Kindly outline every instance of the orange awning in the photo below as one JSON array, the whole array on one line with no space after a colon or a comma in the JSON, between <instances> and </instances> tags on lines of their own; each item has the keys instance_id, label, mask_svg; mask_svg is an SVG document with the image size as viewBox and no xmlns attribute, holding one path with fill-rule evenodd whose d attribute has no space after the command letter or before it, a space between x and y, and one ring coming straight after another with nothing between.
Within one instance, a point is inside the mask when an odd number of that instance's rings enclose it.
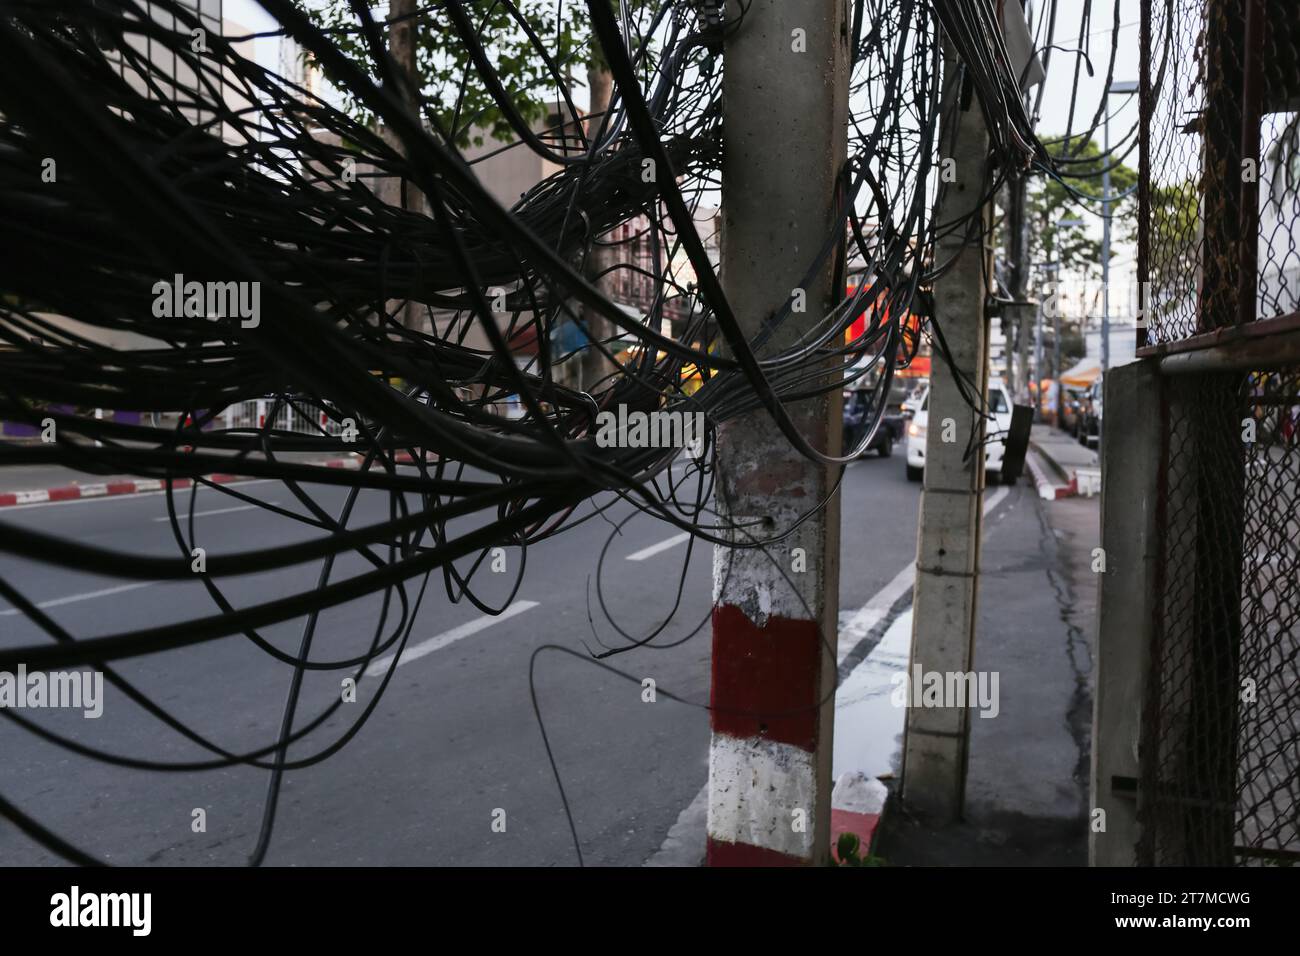
<instances>
[{"instance_id":1,"label":"orange awning","mask_svg":"<svg viewBox=\"0 0 1300 956\"><path fill-rule=\"evenodd\" d=\"M1061 376L1061 382L1065 385L1077 388L1086 388L1092 385L1100 374L1100 368L1096 366L1081 368L1077 366Z\"/></svg>"}]
</instances>

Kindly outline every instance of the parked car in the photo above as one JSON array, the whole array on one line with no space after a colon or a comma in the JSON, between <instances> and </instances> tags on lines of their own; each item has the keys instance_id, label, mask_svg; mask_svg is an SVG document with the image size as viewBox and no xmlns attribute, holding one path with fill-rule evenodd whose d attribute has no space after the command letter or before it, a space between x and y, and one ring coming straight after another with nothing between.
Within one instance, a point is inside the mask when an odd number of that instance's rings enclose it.
<instances>
[{"instance_id":1,"label":"parked car","mask_svg":"<svg viewBox=\"0 0 1300 956\"><path fill-rule=\"evenodd\" d=\"M901 412L905 421L910 421L919 408L928 388L928 379L922 379L913 386L907 396L901 404Z\"/></svg>"},{"instance_id":2,"label":"parked car","mask_svg":"<svg viewBox=\"0 0 1300 956\"><path fill-rule=\"evenodd\" d=\"M992 379L989 385L988 396L989 410L993 417L985 424L986 438L984 450L986 472L1001 478L1005 441L1010 429L1012 417L1012 404L1004 382L1000 379ZM926 440L928 429L928 410L929 388L907 427L906 464L907 479L911 481L921 481L924 473Z\"/></svg>"},{"instance_id":3,"label":"parked car","mask_svg":"<svg viewBox=\"0 0 1300 956\"><path fill-rule=\"evenodd\" d=\"M871 387L858 387L844 391L842 447L846 453L860 442L873 417L872 399L875 392ZM890 457L895 444L902 440L904 428L901 406L907 392L903 386L894 383L890 390L880 424L864 452L876 451L880 457Z\"/></svg>"},{"instance_id":4,"label":"parked car","mask_svg":"<svg viewBox=\"0 0 1300 956\"><path fill-rule=\"evenodd\" d=\"M1078 437L1082 427L1082 413L1084 402L1084 394L1075 389L1066 387L1061 389L1061 405L1058 426L1061 430Z\"/></svg>"},{"instance_id":5,"label":"parked car","mask_svg":"<svg viewBox=\"0 0 1300 956\"><path fill-rule=\"evenodd\" d=\"M910 393L909 386L904 382L895 379L892 383L886 402L882 423L882 427L886 424L890 427L895 444L902 442L905 436L906 413L904 407Z\"/></svg>"}]
</instances>

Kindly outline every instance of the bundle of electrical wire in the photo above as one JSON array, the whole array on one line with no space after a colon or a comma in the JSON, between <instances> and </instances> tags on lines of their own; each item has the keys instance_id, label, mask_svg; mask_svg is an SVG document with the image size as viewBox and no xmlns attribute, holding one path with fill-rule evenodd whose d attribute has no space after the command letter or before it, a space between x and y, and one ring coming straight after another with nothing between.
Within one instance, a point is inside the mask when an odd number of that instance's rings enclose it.
<instances>
[{"instance_id":1,"label":"bundle of electrical wire","mask_svg":"<svg viewBox=\"0 0 1300 956\"><path fill-rule=\"evenodd\" d=\"M708 445L680 478L668 473L681 449L602 447L594 439L597 414L616 408L703 412L709 427L763 408L802 454L838 466L869 443L894 372L914 358L930 316L927 289L946 264L933 261L936 238L973 222L934 223L941 72L940 23L928 2L864 0L853 5L849 156L840 178L837 220L805 267L809 276L832 261L837 289L857 284L820 316L802 315L798 346L775 351L766 341L792 314L788 302L753 340L743 334L693 216L717 194L721 164L721 42L744 18L718 19L716 3L575 4L614 79L611 106L597 124L582 118L566 92L572 61L559 61L519 7L503 3L545 64L563 116L558 129L540 133L517 111L474 24L479 2L442 0L417 14L443 17L468 61L466 80L485 88L516 137L509 148L531 151L559 168L507 208L492 198L459 145L461 130L442 128L429 110L411 110L368 4L353 4L367 60L361 63L292 0L259 0L279 25L274 35L294 41L361 110L345 110L240 53L240 37L193 36L205 23L181 0L5 0L0 22L0 420L55 425L53 443L0 442L0 464L39 464L163 479L176 554L121 552L0 520L0 549L21 559L126 580L192 580L196 536L180 484L271 508L210 476L229 471L280 481L299 503L306 537L264 549L208 554L201 580L213 607L186 620L117 633L71 634L2 577L0 595L50 637L45 643L0 647L0 668L93 666L161 723L212 755L186 764L107 753L59 735L9 710L2 714L57 745L122 766L187 771L246 764L279 773L326 759L358 733L383 690L335 737L290 761L287 749L320 729L340 705L295 721L296 689L305 670L336 670L359 677L377 657L402 650L430 575L441 574L450 596L475 601L470 578L491 548L505 541L521 549L574 526L579 505L607 492L708 542L738 546L726 520L709 508L714 469ZM280 735L248 753L232 752L169 713L113 670L116 661L237 637L251 642L294 676ZM877 414L860 447L831 459L793 427L785 405L872 376ZM262 318L157 315L155 286L172 279L257 285ZM380 594L384 611L361 647L340 660L313 656L310 639L321 611ZM613 330L581 346L604 353L608 374L580 389L561 381L557 329L595 317ZM242 607L223 590L228 578L314 563L322 568L316 586ZM651 280L654 300L643 316L628 314L587 266L599 248L606 275L626 269ZM997 143L1007 167L1041 154L1020 114L1009 113ZM90 859L0 797L0 811L45 845L77 863ZM656 253L649 268L626 260L613 230L643 220ZM366 526L350 523L360 493L390 495L389 518ZM976 87L990 97L1005 93L1005 53L981 62ZM224 410L258 398L269 403L264 423L230 428ZM277 648L264 629L303 620L298 654ZM381 199L380 178L420 193L424 207ZM356 455L356 470L308 464L302 452ZM286 408L321 424L317 435L277 428ZM328 513L314 495L324 486L348 490L343 510ZM93 408L144 413L141 425L97 418ZM335 560L354 554L366 569L338 577ZM272 795L254 862L264 856L275 808ZM500 414L506 397L517 396L521 415ZM520 341L535 342L536 356L518 362ZM684 317L665 333L668 307Z\"/></svg>"}]
</instances>

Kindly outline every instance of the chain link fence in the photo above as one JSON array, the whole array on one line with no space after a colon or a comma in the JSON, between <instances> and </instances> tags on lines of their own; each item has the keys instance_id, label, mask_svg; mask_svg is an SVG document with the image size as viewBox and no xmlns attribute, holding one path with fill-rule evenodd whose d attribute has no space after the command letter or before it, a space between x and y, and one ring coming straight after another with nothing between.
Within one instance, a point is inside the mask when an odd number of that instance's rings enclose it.
<instances>
[{"instance_id":1,"label":"chain link fence","mask_svg":"<svg viewBox=\"0 0 1300 956\"><path fill-rule=\"evenodd\" d=\"M1142 14L1142 155L1139 191L1139 278L1147 283L1138 355L1158 364L1162 374L1161 408L1132 411L1162 416L1155 528L1159 540L1153 627L1139 745L1137 863L1145 865L1290 865L1300 860L1300 547L1300 263L1300 23L1295 5L1274 0L1144 0Z\"/></svg>"},{"instance_id":2,"label":"chain link fence","mask_svg":"<svg viewBox=\"0 0 1300 956\"><path fill-rule=\"evenodd\" d=\"M1300 860L1300 549L1300 367L1268 372L1216 372L1169 377L1163 501L1157 523L1163 534L1163 565L1141 743L1142 840L1137 853L1141 863L1168 865L1223 865Z\"/></svg>"},{"instance_id":3,"label":"chain link fence","mask_svg":"<svg viewBox=\"0 0 1300 956\"><path fill-rule=\"evenodd\" d=\"M1200 287L1202 147L1196 129L1205 101L1203 75L1191 53L1197 49L1202 31L1201 0L1148 3L1144 12L1144 27L1149 27L1157 63L1149 67L1143 88L1143 136L1146 149L1139 188L1142 245L1139 269L1149 283L1145 307L1148 344L1178 340L1197 332L1198 291Z\"/></svg>"}]
</instances>

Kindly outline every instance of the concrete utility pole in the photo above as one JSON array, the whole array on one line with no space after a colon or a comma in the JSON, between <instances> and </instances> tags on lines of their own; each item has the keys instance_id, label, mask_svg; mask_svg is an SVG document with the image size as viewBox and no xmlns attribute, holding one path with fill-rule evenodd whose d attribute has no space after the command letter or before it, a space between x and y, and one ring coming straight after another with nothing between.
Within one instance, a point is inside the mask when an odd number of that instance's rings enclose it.
<instances>
[{"instance_id":1,"label":"concrete utility pole","mask_svg":"<svg viewBox=\"0 0 1300 956\"><path fill-rule=\"evenodd\" d=\"M1062 411L1061 402L1063 395L1062 385L1060 379L1063 372L1061 358L1061 311L1059 305L1053 310L1052 322L1053 332L1052 384L1053 406L1053 426L1060 428L1062 420Z\"/></svg>"},{"instance_id":2,"label":"concrete utility pole","mask_svg":"<svg viewBox=\"0 0 1300 956\"><path fill-rule=\"evenodd\" d=\"M796 531L764 551L722 548L715 551L708 829L708 863L713 866L821 864L829 855L833 697L837 641L839 505L837 496ZM846 156L848 32L846 0L752 0L725 44L722 277L725 291L748 338L792 298L833 224L834 184ZM791 531L797 518L827 500L835 470L808 461L794 450L764 410L723 423L718 432L719 510L763 540ZM839 452L841 395L838 387L824 397L788 406L797 426L814 447ZM789 345L837 299L830 261L805 289L806 312L794 312L761 354ZM733 2L727 16L738 20L741 7Z\"/></svg>"},{"instance_id":3,"label":"concrete utility pole","mask_svg":"<svg viewBox=\"0 0 1300 956\"><path fill-rule=\"evenodd\" d=\"M409 113L414 116L419 114L419 92L421 87L418 74L416 20L413 16L418 8L418 0L389 0L389 21L396 21L389 27L388 50L405 82L399 92ZM391 205L400 205L408 211L424 212L424 195L410 183L404 183L399 177L387 177L380 197ZM424 307L409 301L402 312L402 325L409 329L422 329L424 324ZM400 148L395 136L387 132L385 137Z\"/></svg>"},{"instance_id":4,"label":"concrete utility pole","mask_svg":"<svg viewBox=\"0 0 1300 956\"><path fill-rule=\"evenodd\" d=\"M1034 348L1034 413L1033 422L1038 423L1043 422L1043 397L1041 392L1043 377L1043 318L1044 306L1040 300L1035 313Z\"/></svg>"},{"instance_id":5,"label":"concrete utility pole","mask_svg":"<svg viewBox=\"0 0 1300 956\"><path fill-rule=\"evenodd\" d=\"M912 650L909 672L965 673L973 670L981 524L981 497L984 484L983 419L963 400L946 362L933 362L928 410L924 481L919 522ZM971 216L972 228L967 232L952 230L937 243L936 261L955 263L934 285L935 310L956 366L974 383L981 398L987 395L988 367L986 297L992 264L985 237L992 221L991 205L983 202L989 139L977 99L972 94L963 105L958 56L949 39L945 39L941 155L955 161L955 181L947 183L935 219L942 224ZM956 820L963 811L971 709L959 706L934 708L913 706L907 711L902 788L904 803L934 822ZM969 460L961 460L973 438L975 449Z\"/></svg>"},{"instance_id":6,"label":"concrete utility pole","mask_svg":"<svg viewBox=\"0 0 1300 956\"><path fill-rule=\"evenodd\" d=\"M1004 324L1007 334L1006 349L1009 390L1016 400L1028 400L1029 369L1028 363L1029 326L1034 307L1027 305L1029 277L1026 203L1027 184L1025 176L1018 176L1007 183L1007 258L1010 296L1016 304L1005 306L1008 321Z\"/></svg>"},{"instance_id":7,"label":"concrete utility pole","mask_svg":"<svg viewBox=\"0 0 1300 956\"><path fill-rule=\"evenodd\" d=\"M1102 285L1102 298L1100 372L1103 383L1109 368L1109 270L1111 254L1111 231L1110 226L1112 209L1110 200L1109 115L1109 104L1107 100L1104 111L1106 114L1103 125L1103 179L1102 190L1103 232L1101 257Z\"/></svg>"}]
</instances>

